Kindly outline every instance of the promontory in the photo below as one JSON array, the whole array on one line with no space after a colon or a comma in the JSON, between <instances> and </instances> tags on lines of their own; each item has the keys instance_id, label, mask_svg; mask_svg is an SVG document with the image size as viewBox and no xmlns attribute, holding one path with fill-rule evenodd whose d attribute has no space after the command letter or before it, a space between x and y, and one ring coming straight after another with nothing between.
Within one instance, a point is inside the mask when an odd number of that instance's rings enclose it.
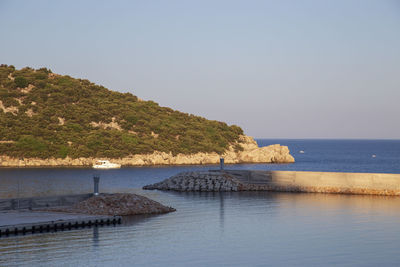
<instances>
[{"instance_id":1,"label":"promontory","mask_svg":"<svg viewBox=\"0 0 400 267\"><path fill-rule=\"evenodd\" d=\"M33 69L28 67L17 70L14 66L2 64L0 70L0 166L11 167L40 166L89 166L99 159L105 159L128 166L197 164L217 164L220 157L225 157L225 163L287 163L294 162L294 158L290 155L288 147L276 144L265 147L259 147L252 137L246 136L241 128L235 125L230 126L223 122L215 121L163 107L152 101L144 101L129 93L115 92L86 80L53 73L47 68Z\"/></svg>"}]
</instances>

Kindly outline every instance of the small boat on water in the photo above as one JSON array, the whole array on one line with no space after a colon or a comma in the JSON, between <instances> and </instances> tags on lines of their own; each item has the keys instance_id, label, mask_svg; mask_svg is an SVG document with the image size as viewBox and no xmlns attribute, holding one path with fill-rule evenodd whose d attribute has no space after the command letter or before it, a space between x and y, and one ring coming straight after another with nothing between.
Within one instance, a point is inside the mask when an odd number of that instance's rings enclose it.
<instances>
[{"instance_id":1,"label":"small boat on water","mask_svg":"<svg viewBox=\"0 0 400 267\"><path fill-rule=\"evenodd\" d=\"M93 166L93 168L98 169L105 169L120 168L121 166L120 164L112 163L107 160L97 160Z\"/></svg>"},{"instance_id":2,"label":"small boat on water","mask_svg":"<svg viewBox=\"0 0 400 267\"><path fill-rule=\"evenodd\" d=\"M302 150L300 150L299 153L303 154L306 153Z\"/></svg>"}]
</instances>

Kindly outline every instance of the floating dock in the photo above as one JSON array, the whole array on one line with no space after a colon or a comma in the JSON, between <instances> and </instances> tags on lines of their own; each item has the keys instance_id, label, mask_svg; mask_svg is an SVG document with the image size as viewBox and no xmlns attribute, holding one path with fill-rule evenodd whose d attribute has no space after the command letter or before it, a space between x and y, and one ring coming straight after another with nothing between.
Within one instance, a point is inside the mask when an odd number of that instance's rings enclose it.
<instances>
[{"instance_id":1,"label":"floating dock","mask_svg":"<svg viewBox=\"0 0 400 267\"><path fill-rule=\"evenodd\" d=\"M14 235L31 233L54 232L81 228L95 226L113 225L120 224L122 219L121 216L101 216L78 214L74 214L54 212L31 211L21 210L15 210L13 211L0 212L0 237L11 235Z\"/></svg>"},{"instance_id":2,"label":"floating dock","mask_svg":"<svg viewBox=\"0 0 400 267\"><path fill-rule=\"evenodd\" d=\"M77 214L61 212L41 211L51 207L71 206L76 203L89 198L94 194L80 194L78 195L69 195L59 196L41 197L6 199L0 199L0 237L22 234L31 233L51 232L68 230L94 226L99 226L120 224L122 220L122 216L114 216Z\"/></svg>"}]
</instances>

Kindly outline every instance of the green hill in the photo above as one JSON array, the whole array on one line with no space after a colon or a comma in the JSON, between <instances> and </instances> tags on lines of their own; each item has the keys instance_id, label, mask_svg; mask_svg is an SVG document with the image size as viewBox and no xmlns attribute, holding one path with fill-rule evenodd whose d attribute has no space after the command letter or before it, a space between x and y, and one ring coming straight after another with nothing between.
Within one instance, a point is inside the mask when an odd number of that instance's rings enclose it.
<instances>
[{"instance_id":1,"label":"green hill","mask_svg":"<svg viewBox=\"0 0 400 267\"><path fill-rule=\"evenodd\" d=\"M83 157L100 157L117 158L135 154L151 153L157 151L189 154L199 152L212 152L223 153L230 144L235 144L243 132L241 128L235 125L229 126L225 123L211 120L163 107L152 101L142 101L132 94L116 92L95 84L87 80L77 79L68 76L53 74L49 69L43 68L39 69L25 68L17 70L12 66L0 65L0 155L15 157L64 158L68 156L72 158ZM236 145L237 149L241 149L241 145Z\"/></svg>"}]
</instances>

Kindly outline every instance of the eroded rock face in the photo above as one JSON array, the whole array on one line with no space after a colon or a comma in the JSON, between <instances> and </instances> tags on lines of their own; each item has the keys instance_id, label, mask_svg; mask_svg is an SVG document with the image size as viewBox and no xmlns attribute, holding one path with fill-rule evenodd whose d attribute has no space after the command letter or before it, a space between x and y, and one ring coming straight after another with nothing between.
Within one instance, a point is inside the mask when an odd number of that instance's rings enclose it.
<instances>
[{"instance_id":1,"label":"eroded rock face","mask_svg":"<svg viewBox=\"0 0 400 267\"><path fill-rule=\"evenodd\" d=\"M111 162L120 164L123 166L140 166L163 165L182 165L205 164L218 164L220 160L221 155L214 153L209 153L181 154L173 155L172 153L168 153L155 151L151 154L143 154L133 155L129 157L115 159L105 158L77 158L73 159L68 157L63 159L58 159L52 158L48 159L30 158L13 158L6 156L0 156L0 166L7 167L49 166L92 166L97 160L105 159ZM288 147L277 144L264 147L259 147L254 139L248 136L241 136L239 145L244 149L241 151L235 150L235 145L230 146L226 152L222 156L225 160L225 164L248 163L293 163L294 159L290 154Z\"/></svg>"},{"instance_id":2,"label":"eroded rock face","mask_svg":"<svg viewBox=\"0 0 400 267\"><path fill-rule=\"evenodd\" d=\"M248 136L241 136L240 139L242 143L239 144L243 147L243 151L235 152L234 147L235 146L231 146L225 154L224 157L226 163L292 163L296 160L290 154L289 148L286 146L282 146L278 144L268 146L264 147L258 147L257 143L252 137Z\"/></svg>"}]
</instances>

